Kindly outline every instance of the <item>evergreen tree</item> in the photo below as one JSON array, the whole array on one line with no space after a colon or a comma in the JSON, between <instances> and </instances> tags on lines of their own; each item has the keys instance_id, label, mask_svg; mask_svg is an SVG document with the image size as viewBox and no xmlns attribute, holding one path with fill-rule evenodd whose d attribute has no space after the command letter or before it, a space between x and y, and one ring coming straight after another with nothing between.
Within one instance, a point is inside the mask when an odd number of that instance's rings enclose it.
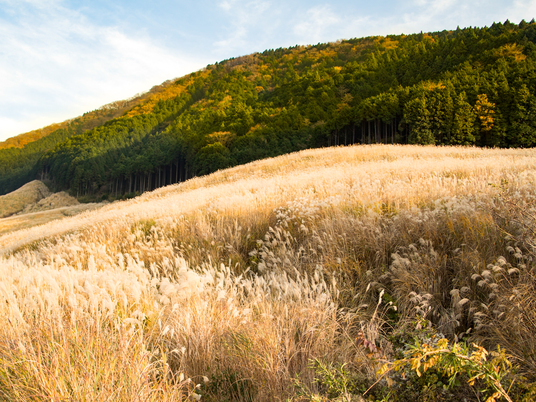
<instances>
[{"instance_id":1,"label":"evergreen tree","mask_svg":"<svg viewBox=\"0 0 536 402\"><path fill-rule=\"evenodd\" d=\"M406 103L404 110L404 120L409 126L409 143L425 145L434 144L435 140L431 128L430 113L427 107L425 96L419 96Z\"/></svg>"},{"instance_id":2,"label":"evergreen tree","mask_svg":"<svg viewBox=\"0 0 536 402\"><path fill-rule=\"evenodd\" d=\"M522 84L520 88L516 91L513 103L511 118L510 129L508 130L509 142L512 146L528 147L536 145L536 98L531 94L526 84Z\"/></svg>"},{"instance_id":3,"label":"evergreen tree","mask_svg":"<svg viewBox=\"0 0 536 402\"><path fill-rule=\"evenodd\" d=\"M457 97L454 104L454 113L451 139L451 143L457 145L473 145L476 140L475 135L476 131L475 122L476 117L471 105L467 102L465 92L461 92Z\"/></svg>"}]
</instances>

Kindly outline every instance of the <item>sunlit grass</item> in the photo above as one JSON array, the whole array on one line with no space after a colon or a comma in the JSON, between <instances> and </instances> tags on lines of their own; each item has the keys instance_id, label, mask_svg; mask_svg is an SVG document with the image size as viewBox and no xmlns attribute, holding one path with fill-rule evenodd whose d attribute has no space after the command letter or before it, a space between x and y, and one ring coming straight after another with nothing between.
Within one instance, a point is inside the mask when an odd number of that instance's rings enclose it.
<instances>
[{"instance_id":1,"label":"sunlit grass","mask_svg":"<svg viewBox=\"0 0 536 402\"><path fill-rule=\"evenodd\" d=\"M33 204L50 195L50 192L46 185L39 181L35 180L26 184L17 190L6 195L0 196L0 219L22 211L26 205Z\"/></svg>"},{"instance_id":2,"label":"sunlit grass","mask_svg":"<svg viewBox=\"0 0 536 402\"><path fill-rule=\"evenodd\" d=\"M505 206L506 198L528 212L533 205L536 170L536 151L442 147L388 146L374 145L311 150L241 166L148 193L132 200L112 203L97 210L0 236L0 305L2 325L0 332L0 394L6 400L182 400L193 399L274 401L298 397L296 384L318 393L324 392L310 361L345 364L365 390L376 380L375 373L385 359L393 359L398 347L392 336L413 331L419 319L426 319L439 332L451 339L471 336L491 349L498 344L508 349L508 340L495 332L506 333L506 317L532 323L533 315L524 309L509 314L504 301L518 291L521 305L532 306L527 285L533 283L530 234L519 225L520 209ZM524 327L513 337L511 350L522 370L529 371L534 361L522 356L530 351L530 327ZM360 338L373 343L382 353L371 359ZM489 273L503 260L508 281Z\"/></svg>"}]
</instances>

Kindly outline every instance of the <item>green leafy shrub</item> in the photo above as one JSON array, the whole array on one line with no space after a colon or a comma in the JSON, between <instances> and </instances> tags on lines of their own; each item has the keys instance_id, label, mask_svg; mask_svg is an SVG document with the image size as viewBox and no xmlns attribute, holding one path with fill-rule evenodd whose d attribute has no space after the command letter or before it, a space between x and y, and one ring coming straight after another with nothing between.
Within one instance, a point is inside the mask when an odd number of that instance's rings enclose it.
<instances>
[{"instance_id":1,"label":"green leafy shrub","mask_svg":"<svg viewBox=\"0 0 536 402\"><path fill-rule=\"evenodd\" d=\"M442 338L429 343L421 343L416 341L414 345L410 345L405 357L385 364L379 371L380 379L392 372L400 372L403 380L412 371L420 378L426 373L434 372L427 377L427 388L440 388L447 390L462 386L460 379L464 379L472 387L476 387L476 392L487 396L486 402L494 402L503 398L509 401L513 401L508 394L508 389L502 384L507 382L512 365L505 352L499 348L496 352L489 353L484 347L475 344L469 345L463 342L449 344L448 339ZM393 380L388 378L388 384L392 386ZM509 380L511 386L513 380Z\"/></svg>"}]
</instances>

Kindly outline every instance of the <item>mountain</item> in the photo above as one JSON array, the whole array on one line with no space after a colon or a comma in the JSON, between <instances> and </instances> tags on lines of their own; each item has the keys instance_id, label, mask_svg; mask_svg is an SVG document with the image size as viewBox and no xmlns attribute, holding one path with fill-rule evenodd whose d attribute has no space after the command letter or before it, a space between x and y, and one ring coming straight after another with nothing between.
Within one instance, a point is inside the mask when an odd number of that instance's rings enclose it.
<instances>
[{"instance_id":1,"label":"mountain","mask_svg":"<svg viewBox=\"0 0 536 402\"><path fill-rule=\"evenodd\" d=\"M78 119L38 140L19 147L0 150L0 193L6 193L35 178L46 179L54 190L67 190L77 197L121 198L246 162L308 148L359 143L399 143L484 146L489 147L531 147L536 145L536 25L534 21L515 24L508 21L483 28L469 28L438 32L353 39L317 45L275 49L223 61L161 86L133 105L127 105L118 112L86 126Z\"/></svg>"},{"instance_id":2,"label":"mountain","mask_svg":"<svg viewBox=\"0 0 536 402\"><path fill-rule=\"evenodd\" d=\"M38 177L37 164L44 153L72 136L81 134L96 127L100 126L110 120L121 116L155 94L164 90L170 85L172 81L167 81L159 85L155 86L148 92L136 95L130 99L112 102L76 118L18 135L0 143L0 194L5 194Z\"/></svg>"}]
</instances>

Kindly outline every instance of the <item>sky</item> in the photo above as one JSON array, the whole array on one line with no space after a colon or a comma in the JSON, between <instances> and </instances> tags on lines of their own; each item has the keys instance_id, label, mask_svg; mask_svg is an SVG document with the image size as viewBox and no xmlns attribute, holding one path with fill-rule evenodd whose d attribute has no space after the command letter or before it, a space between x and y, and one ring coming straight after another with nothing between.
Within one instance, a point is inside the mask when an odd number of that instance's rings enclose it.
<instances>
[{"instance_id":1,"label":"sky","mask_svg":"<svg viewBox=\"0 0 536 402\"><path fill-rule=\"evenodd\" d=\"M536 0L403 0L329 0L93 0L0 0L0 142L18 134L76 117L111 102L129 98L169 79L177 78L224 59L282 47L313 44L367 36L449 30L471 26L490 26L493 22L509 20L516 23L536 17Z\"/></svg>"}]
</instances>

